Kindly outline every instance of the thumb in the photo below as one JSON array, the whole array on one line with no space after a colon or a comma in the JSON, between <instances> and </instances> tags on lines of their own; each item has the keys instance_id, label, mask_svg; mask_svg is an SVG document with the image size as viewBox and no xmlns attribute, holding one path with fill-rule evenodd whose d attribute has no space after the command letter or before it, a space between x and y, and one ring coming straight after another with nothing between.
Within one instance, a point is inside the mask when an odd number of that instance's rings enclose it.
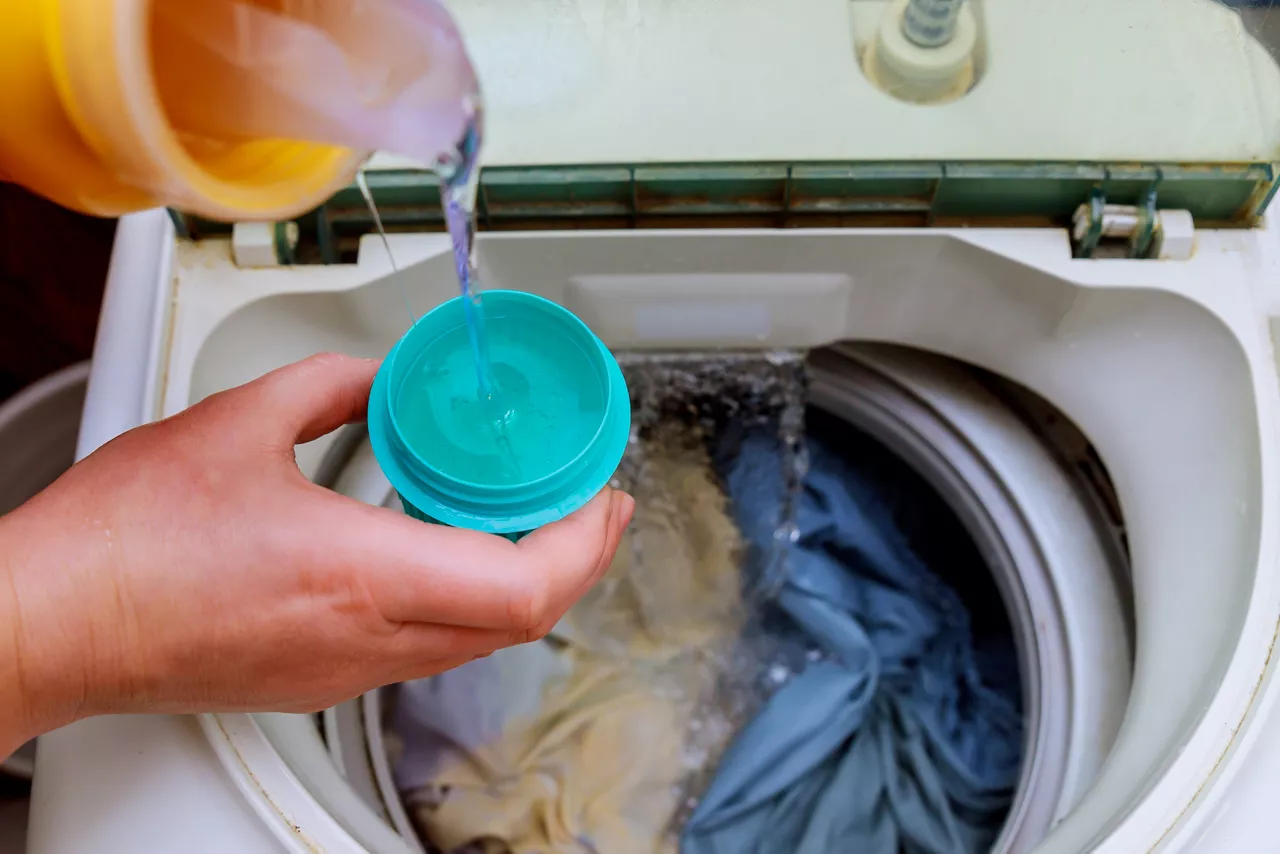
<instances>
[{"instance_id":1,"label":"thumb","mask_svg":"<svg viewBox=\"0 0 1280 854\"><path fill-rule=\"evenodd\" d=\"M253 407L270 443L288 448L317 439L345 424L361 420L365 417L370 388L380 364L377 360L360 359L340 354L325 353L279 368L244 386L240 391L253 399Z\"/></svg>"},{"instance_id":2,"label":"thumb","mask_svg":"<svg viewBox=\"0 0 1280 854\"><path fill-rule=\"evenodd\" d=\"M523 559L550 572L560 572L579 579L581 583L568 586L584 589L592 584L608 569L624 532L631 520L635 506L635 500L626 493L606 487L583 508L561 520L544 526L530 533L516 544ZM593 546L587 553L583 551L584 544Z\"/></svg>"}]
</instances>

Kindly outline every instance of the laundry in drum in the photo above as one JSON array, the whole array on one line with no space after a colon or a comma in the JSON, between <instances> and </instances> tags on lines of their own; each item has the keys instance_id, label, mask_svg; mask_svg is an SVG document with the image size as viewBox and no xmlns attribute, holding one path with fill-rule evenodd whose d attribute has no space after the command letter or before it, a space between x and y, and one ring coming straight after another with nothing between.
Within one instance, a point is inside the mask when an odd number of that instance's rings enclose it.
<instances>
[{"instance_id":1,"label":"laundry in drum","mask_svg":"<svg viewBox=\"0 0 1280 854\"><path fill-rule=\"evenodd\" d=\"M822 854L833 850L891 854L901 851L947 854L988 850L996 838L1017 782L1023 740L1013 642L984 649L984 669L973 647L968 616L959 597L923 564L897 526L894 515L911 496L871 477L868 467L810 434L810 467L797 511L797 544L790 556L788 577L774 604L796 632L812 643L816 659L778 692L736 738L681 837L684 854ZM748 539L763 544L772 538L770 492L760 480L773 470L760 462L777 454L775 437L756 435L741 443L727 475L736 517Z\"/></svg>"},{"instance_id":2,"label":"laundry in drum","mask_svg":"<svg viewBox=\"0 0 1280 854\"><path fill-rule=\"evenodd\" d=\"M704 450L662 447L661 440L651 440L645 450L659 457L650 463L653 501L638 505L636 519L604 584L565 618L548 640L495 654L437 678L403 685L398 703L399 733L407 747L396 771L407 803L426 839L446 852L491 836L515 852L604 851L631 854L676 849L667 829L679 805L679 786L688 769L684 741L700 702L715 688L715 652L731 643L740 625L739 533L727 515L725 498L714 481ZM697 510L686 515L666 516L663 505ZM637 554L657 556L656 560L635 560Z\"/></svg>"},{"instance_id":3,"label":"laundry in drum","mask_svg":"<svg viewBox=\"0 0 1280 854\"><path fill-rule=\"evenodd\" d=\"M429 852L494 854L826 854L830 852L966 854L989 850L1003 822L1020 768L1022 732L1017 668L1007 622L975 631L961 595L929 563L954 559L972 543L955 544L959 525L928 486L876 442L825 413L809 411L809 435L798 445L804 392L797 373L756 359L715 369L626 365L638 429L618 477L638 497L635 518L606 577L543 640L499 652L442 675L398 686L393 716L395 778L407 809ZM757 411L731 404L751 393L771 403ZM917 549L912 538L923 535L934 540Z\"/></svg>"}]
</instances>

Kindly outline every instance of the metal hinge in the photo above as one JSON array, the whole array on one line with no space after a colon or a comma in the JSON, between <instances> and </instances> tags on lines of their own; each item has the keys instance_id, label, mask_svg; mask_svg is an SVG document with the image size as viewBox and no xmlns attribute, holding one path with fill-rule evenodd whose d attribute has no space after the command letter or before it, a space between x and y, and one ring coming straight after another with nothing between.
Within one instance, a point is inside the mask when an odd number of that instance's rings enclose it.
<instances>
[{"instance_id":1,"label":"metal hinge","mask_svg":"<svg viewBox=\"0 0 1280 854\"><path fill-rule=\"evenodd\" d=\"M1194 249L1194 220L1190 211L1177 209L1161 210L1156 208L1157 185L1153 184L1143 195L1139 204L1110 204L1106 202L1105 185L1094 187L1088 202L1080 204L1073 215L1071 237L1074 257L1084 259L1099 257L1118 257L1134 259L1188 260Z\"/></svg>"}]
</instances>

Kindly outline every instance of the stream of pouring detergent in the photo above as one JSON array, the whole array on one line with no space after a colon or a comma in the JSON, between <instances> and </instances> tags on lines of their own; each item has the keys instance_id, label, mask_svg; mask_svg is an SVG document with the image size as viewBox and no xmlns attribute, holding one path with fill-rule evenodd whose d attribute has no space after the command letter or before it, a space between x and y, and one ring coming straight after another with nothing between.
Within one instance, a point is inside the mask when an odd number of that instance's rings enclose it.
<instances>
[{"instance_id":1,"label":"stream of pouring detergent","mask_svg":"<svg viewBox=\"0 0 1280 854\"><path fill-rule=\"evenodd\" d=\"M397 419L406 440L426 462L472 483L502 485L541 478L566 464L591 437L570 435L573 423L592 424L593 418L555 419L550 413L595 411L595 424L604 406L597 390L578 386L587 379L567 377L557 367L565 357L555 329L539 321L487 314L478 284L475 250L475 221L483 118L478 106L456 151L436 162L443 208L462 300L465 327L442 336L417 355L397 398ZM380 233L385 234L370 193L365 194Z\"/></svg>"},{"instance_id":2,"label":"stream of pouring detergent","mask_svg":"<svg viewBox=\"0 0 1280 854\"><path fill-rule=\"evenodd\" d=\"M520 480L523 471L508 433L516 414L514 407L520 384L505 389L499 385L490 356L489 341L478 282L475 254L475 222L480 172L479 157L482 139L483 110L477 99L473 115L455 152L438 163L441 201L447 230L450 236L477 384L477 406L464 399L455 401L452 409L459 422L455 426L464 428L462 421L469 416L479 416L483 430L490 435L511 478Z\"/></svg>"},{"instance_id":3,"label":"stream of pouring detergent","mask_svg":"<svg viewBox=\"0 0 1280 854\"><path fill-rule=\"evenodd\" d=\"M480 398L492 401L497 393L490 359L481 296L477 288L475 252L475 223L479 178L479 155L483 122L483 114L478 105L455 152L438 163L441 199L447 230L451 239L455 268L459 283Z\"/></svg>"}]
</instances>

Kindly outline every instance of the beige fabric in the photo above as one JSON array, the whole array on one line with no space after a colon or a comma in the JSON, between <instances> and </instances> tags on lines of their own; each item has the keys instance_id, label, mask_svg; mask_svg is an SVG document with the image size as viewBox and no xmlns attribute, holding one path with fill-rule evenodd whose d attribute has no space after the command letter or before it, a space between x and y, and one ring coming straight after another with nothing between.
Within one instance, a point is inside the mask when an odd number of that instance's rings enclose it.
<instances>
[{"instance_id":1,"label":"beige fabric","mask_svg":"<svg viewBox=\"0 0 1280 854\"><path fill-rule=\"evenodd\" d=\"M488 838L484 851L520 854L667 854L677 849L671 824L682 799L681 782L694 770L683 754L695 710L714 686L716 654L736 636L739 626L739 534L726 514L725 499L714 481L702 445L689 436L669 435L647 442L637 477L637 509L634 523L606 579L570 613L546 643L560 645L569 673L548 681L538 715L509 722L499 739L443 766L429 790L407 798L426 837L446 852Z\"/></svg>"},{"instance_id":2,"label":"beige fabric","mask_svg":"<svg viewBox=\"0 0 1280 854\"><path fill-rule=\"evenodd\" d=\"M674 428L645 442L633 489L637 495L637 511L608 575L563 619L555 634L597 654L662 660L723 639L736 633L740 614L739 533L726 511L726 499L714 481L701 439Z\"/></svg>"}]
</instances>

